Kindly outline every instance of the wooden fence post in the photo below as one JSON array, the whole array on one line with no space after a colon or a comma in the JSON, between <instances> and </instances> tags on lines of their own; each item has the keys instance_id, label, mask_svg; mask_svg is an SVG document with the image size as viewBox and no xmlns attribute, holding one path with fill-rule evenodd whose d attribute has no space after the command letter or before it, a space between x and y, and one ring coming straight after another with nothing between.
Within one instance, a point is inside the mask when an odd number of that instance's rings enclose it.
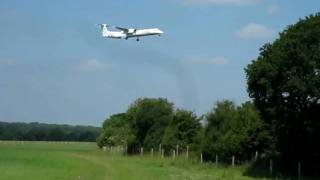
<instances>
[{"instance_id":1,"label":"wooden fence post","mask_svg":"<svg viewBox=\"0 0 320 180\"><path fill-rule=\"evenodd\" d=\"M173 161L175 158L175 150L173 150Z\"/></svg>"},{"instance_id":2,"label":"wooden fence post","mask_svg":"<svg viewBox=\"0 0 320 180\"><path fill-rule=\"evenodd\" d=\"M162 158L164 158L164 149L162 149L161 155L162 153Z\"/></svg>"},{"instance_id":3,"label":"wooden fence post","mask_svg":"<svg viewBox=\"0 0 320 180\"><path fill-rule=\"evenodd\" d=\"M188 159L189 155L189 146L187 144L186 151L186 159Z\"/></svg>"},{"instance_id":4,"label":"wooden fence post","mask_svg":"<svg viewBox=\"0 0 320 180\"><path fill-rule=\"evenodd\" d=\"M178 158L179 152L179 145L177 143L176 148L176 155Z\"/></svg>"},{"instance_id":5,"label":"wooden fence post","mask_svg":"<svg viewBox=\"0 0 320 180\"><path fill-rule=\"evenodd\" d=\"M143 147L141 147L140 151L140 155L143 156Z\"/></svg>"},{"instance_id":6,"label":"wooden fence post","mask_svg":"<svg viewBox=\"0 0 320 180\"><path fill-rule=\"evenodd\" d=\"M215 163L217 167L218 165L218 155L216 155L216 162Z\"/></svg>"},{"instance_id":7,"label":"wooden fence post","mask_svg":"<svg viewBox=\"0 0 320 180\"><path fill-rule=\"evenodd\" d=\"M232 168L234 168L235 164L235 156L232 156Z\"/></svg>"},{"instance_id":8,"label":"wooden fence post","mask_svg":"<svg viewBox=\"0 0 320 180\"><path fill-rule=\"evenodd\" d=\"M151 156L153 156L154 151L152 147L151 152Z\"/></svg>"},{"instance_id":9,"label":"wooden fence post","mask_svg":"<svg viewBox=\"0 0 320 180\"><path fill-rule=\"evenodd\" d=\"M273 172L273 162L274 161L270 160L270 173L272 176Z\"/></svg>"},{"instance_id":10,"label":"wooden fence post","mask_svg":"<svg viewBox=\"0 0 320 180\"><path fill-rule=\"evenodd\" d=\"M159 155L162 156L162 148L160 143L159 146Z\"/></svg>"},{"instance_id":11,"label":"wooden fence post","mask_svg":"<svg viewBox=\"0 0 320 180\"><path fill-rule=\"evenodd\" d=\"M301 178L301 162L298 162L298 180L302 179Z\"/></svg>"},{"instance_id":12,"label":"wooden fence post","mask_svg":"<svg viewBox=\"0 0 320 180\"><path fill-rule=\"evenodd\" d=\"M203 162L203 156L202 151L200 157L201 165Z\"/></svg>"},{"instance_id":13,"label":"wooden fence post","mask_svg":"<svg viewBox=\"0 0 320 180\"><path fill-rule=\"evenodd\" d=\"M258 151L256 151L255 154L254 160L257 161L258 157Z\"/></svg>"}]
</instances>

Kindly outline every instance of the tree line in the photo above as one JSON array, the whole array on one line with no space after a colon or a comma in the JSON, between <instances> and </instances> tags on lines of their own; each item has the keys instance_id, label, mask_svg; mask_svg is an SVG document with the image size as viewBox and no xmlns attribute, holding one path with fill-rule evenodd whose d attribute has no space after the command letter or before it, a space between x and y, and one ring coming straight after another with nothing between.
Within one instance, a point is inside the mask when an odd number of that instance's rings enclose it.
<instances>
[{"instance_id":1,"label":"tree line","mask_svg":"<svg viewBox=\"0 0 320 180\"><path fill-rule=\"evenodd\" d=\"M320 149L320 60L320 12L299 20L296 24L287 27L274 42L265 44L260 50L260 55L245 68L247 83L247 90L252 102L246 102L239 106L228 100L219 101L208 113L199 117L194 112L174 107L174 104L163 98L143 98L137 100L123 113L110 116L103 124L102 132L97 140L99 146L115 146L120 145L127 146L128 153L137 153L142 146L147 151L152 148L156 148L161 144L167 154L178 144L182 147L189 146L193 152L202 152L205 161L214 161L215 156L219 154L219 159L226 162L231 160L231 156L238 156L238 162L250 159L255 152L260 152L264 158L275 160L280 170L287 173L296 174L297 170L319 177Z\"/></svg>"},{"instance_id":2,"label":"tree line","mask_svg":"<svg viewBox=\"0 0 320 180\"><path fill-rule=\"evenodd\" d=\"M65 125L49 124L33 122L31 123L16 123L0 122L0 140L14 140L37 141L77 141L90 142L94 142L100 133L101 128L89 126L79 126Z\"/></svg>"},{"instance_id":3,"label":"tree line","mask_svg":"<svg viewBox=\"0 0 320 180\"><path fill-rule=\"evenodd\" d=\"M231 160L230 157L236 155L244 160L249 159L256 151L263 152L267 150L272 141L266 126L260 117L259 112L251 102L247 102L238 107L233 102L226 100L217 102L210 112L205 115L198 117L194 112L174 107L174 104L163 98L142 98L135 101L128 109L125 113L118 114L110 116L103 124L102 132L97 140L99 146L126 146L129 154L139 153L141 146L146 151L151 151L151 149L158 149L159 145L163 149L165 154L171 154L172 150L178 145L181 151L185 151L187 146L191 152L196 154L203 153L204 159L208 161L214 161L216 156L219 155L221 161L226 161Z\"/></svg>"}]
</instances>

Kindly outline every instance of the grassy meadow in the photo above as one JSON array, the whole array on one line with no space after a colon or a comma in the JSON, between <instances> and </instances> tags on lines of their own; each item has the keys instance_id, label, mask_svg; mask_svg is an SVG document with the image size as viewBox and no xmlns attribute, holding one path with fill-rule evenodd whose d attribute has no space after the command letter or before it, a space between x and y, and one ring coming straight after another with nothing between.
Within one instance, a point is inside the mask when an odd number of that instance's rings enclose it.
<instances>
[{"instance_id":1,"label":"grassy meadow","mask_svg":"<svg viewBox=\"0 0 320 180\"><path fill-rule=\"evenodd\" d=\"M245 169L244 165L233 169L230 167L215 167L214 165L202 164L195 162L188 162L183 158L173 160L171 156L163 159L157 156L151 157L150 155L140 156L125 156L118 153L99 150L95 143L66 143L44 142L28 142L0 141L0 179L11 180L31 179L35 180L40 179L57 179L61 180L65 179L69 180L76 179L106 179L110 180L117 179L147 180L154 179L211 179L224 180L229 179L246 180L257 179L257 178L249 177L243 175ZM258 178L259 179L268 179L266 178Z\"/></svg>"}]
</instances>

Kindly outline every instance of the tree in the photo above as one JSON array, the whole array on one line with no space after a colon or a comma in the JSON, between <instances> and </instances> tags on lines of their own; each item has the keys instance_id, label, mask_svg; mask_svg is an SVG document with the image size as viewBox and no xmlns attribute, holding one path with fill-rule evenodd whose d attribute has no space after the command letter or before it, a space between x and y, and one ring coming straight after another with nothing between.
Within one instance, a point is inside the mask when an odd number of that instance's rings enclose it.
<instances>
[{"instance_id":1,"label":"tree","mask_svg":"<svg viewBox=\"0 0 320 180\"><path fill-rule=\"evenodd\" d=\"M143 99L139 99L134 102L129 108L126 113L128 118L129 127L131 132L130 137L128 141L128 148L129 152L134 152L138 150L138 148L143 147L147 150L151 149L153 147L157 147L161 143L162 139L165 129L171 120L173 115L173 104L162 98L152 99L154 98L145 98Z\"/></svg>"},{"instance_id":2,"label":"tree","mask_svg":"<svg viewBox=\"0 0 320 180\"><path fill-rule=\"evenodd\" d=\"M31 123L14 123L0 122L0 140L25 140L34 141L32 140L41 141L94 141L99 134L101 128L89 126L77 126L65 125L49 124L33 122Z\"/></svg>"},{"instance_id":3,"label":"tree","mask_svg":"<svg viewBox=\"0 0 320 180\"><path fill-rule=\"evenodd\" d=\"M237 143L235 144L236 138L230 129L235 125L232 124L236 123L237 114L236 107L233 102L229 101L223 101L221 102L217 102L213 110L207 114L206 118L208 122L208 124L205 130L205 136L203 148L204 158L208 160L214 160L215 156L219 155L221 160L222 158L225 160L229 158L236 153L238 148L236 147Z\"/></svg>"},{"instance_id":4,"label":"tree","mask_svg":"<svg viewBox=\"0 0 320 180\"><path fill-rule=\"evenodd\" d=\"M52 141L63 141L64 133L64 132L61 127L56 127L52 129L51 130L48 135L48 139Z\"/></svg>"},{"instance_id":5,"label":"tree","mask_svg":"<svg viewBox=\"0 0 320 180\"><path fill-rule=\"evenodd\" d=\"M182 148L186 147L189 144L192 150L196 150L200 149L201 137L201 126L200 121L194 113L190 111L179 109L175 111L174 115L168 126L165 131L164 136L162 140L163 148L168 150L173 149L175 149L177 144Z\"/></svg>"},{"instance_id":6,"label":"tree","mask_svg":"<svg viewBox=\"0 0 320 180\"><path fill-rule=\"evenodd\" d=\"M247 79L249 96L254 99L254 102L260 111L264 120L275 135L277 142L277 146L281 155L282 167L287 167L289 171L294 172L296 169L298 161L304 163L305 171L310 170L316 171L316 163L320 163L320 144L314 141L320 138L320 52L320 13L299 20L299 22L290 26L279 35L281 36L271 44L266 44L261 48L259 57L245 68Z\"/></svg>"},{"instance_id":7,"label":"tree","mask_svg":"<svg viewBox=\"0 0 320 180\"><path fill-rule=\"evenodd\" d=\"M129 128L126 114L124 113L119 113L121 114L117 114L113 115L109 118L104 121L102 131L100 135L97 139L97 142L99 147L108 146L112 146L125 145L127 142L128 137L129 133Z\"/></svg>"},{"instance_id":8,"label":"tree","mask_svg":"<svg viewBox=\"0 0 320 180\"><path fill-rule=\"evenodd\" d=\"M241 145L241 151L239 151L241 158L248 160L256 151L260 152L264 152L266 155L270 155L270 151L274 152L273 144L274 140L270 134L269 130L268 130L266 125L263 121L258 110L251 101L243 103L240 107L237 108L238 116L238 122L235 128L236 132L241 138L240 147Z\"/></svg>"},{"instance_id":9,"label":"tree","mask_svg":"<svg viewBox=\"0 0 320 180\"><path fill-rule=\"evenodd\" d=\"M261 119L258 111L251 102L247 102L238 107L232 101L224 101L220 102L217 102L215 107L212 111L208 113L207 118L208 124L205 130L205 136L203 148L205 159L210 160L214 160L216 155L219 155L219 159L225 161L231 160L231 156L235 155L238 158L245 160L249 159L255 151L265 151L269 147L271 140L270 142L269 134L264 123Z\"/></svg>"},{"instance_id":10,"label":"tree","mask_svg":"<svg viewBox=\"0 0 320 180\"><path fill-rule=\"evenodd\" d=\"M36 128L31 128L24 136L26 137L24 138L32 141L41 141L46 139L47 137L46 138L47 133L45 129L42 129L38 127L34 127Z\"/></svg>"}]
</instances>

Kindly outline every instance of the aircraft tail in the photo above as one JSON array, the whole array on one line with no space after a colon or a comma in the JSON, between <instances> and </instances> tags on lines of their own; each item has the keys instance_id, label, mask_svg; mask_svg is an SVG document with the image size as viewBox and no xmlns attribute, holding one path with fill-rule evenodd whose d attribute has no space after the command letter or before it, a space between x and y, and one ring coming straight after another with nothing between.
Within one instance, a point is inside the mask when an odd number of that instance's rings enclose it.
<instances>
[{"instance_id":1,"label":"aircraft tail","mask_svg":"<svg viewBox=\"0 0 320 180\"><path fill-rule=\"evenodd\" d=\"M106 24L98 24L96 25L100 26L101 32L102 32L102 36L108 36L108 31L109 33L108 29L108 25Z\"/></svg>"}]
</instances>

